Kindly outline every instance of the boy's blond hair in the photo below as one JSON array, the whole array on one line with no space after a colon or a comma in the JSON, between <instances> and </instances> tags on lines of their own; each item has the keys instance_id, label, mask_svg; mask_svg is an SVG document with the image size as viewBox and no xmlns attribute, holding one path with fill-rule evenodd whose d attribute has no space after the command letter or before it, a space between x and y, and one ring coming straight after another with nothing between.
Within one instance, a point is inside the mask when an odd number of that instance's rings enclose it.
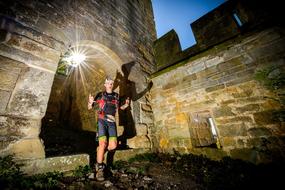
<instances>
[{"instance_id":1,"label":"boy's blond hair","mask_svg":"<svg viewBox=\"0 0 285 190\"><path fill-rule=\"evenodd\" d=\"M114 82L114 80L110 77L106 77L105 82L105 84L109 82Z\"/></svg>"}]
</instances>

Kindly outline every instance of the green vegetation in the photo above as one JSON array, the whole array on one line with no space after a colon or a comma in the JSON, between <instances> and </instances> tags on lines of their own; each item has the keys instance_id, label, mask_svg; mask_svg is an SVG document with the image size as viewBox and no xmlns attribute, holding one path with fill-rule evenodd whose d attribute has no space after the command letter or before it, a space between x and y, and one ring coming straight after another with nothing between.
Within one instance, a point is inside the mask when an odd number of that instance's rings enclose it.
<instances>
[{"instance_id":1,"label":"green vegetation","mask_svg":"<svg viewBox=\"0 0 285 190\"><path fill-rule=\"evenodd\" d=\"M265 97L263 98L268 98L278 102L284 107L280 110L273 111L273 114L275 118L275 120L285 121L285 113L284 109L285 103L285 72L283 67L281 66L275 65L273 66L269 66L262 69L257 70L254 77L259 82L268 89L275 93L277 96L277 98L273 97Z\"/></svg>"},{"instance_id":2,"label":"green vegetation","mask_svg":"<svg viewBox=\"0 0 285 190\"><path fill-rule=\"evenodd\" d=\"M59 61L58 66L56 73L58 74L67 76L70 72L72 66L70 64L67 58L71 56L71 53L72 52L68 51L63 55L62 55Z\"/></svg>"},{"instance_id":3,"label":"green vegetation","mask_svg":"<svg viewBox=\"0 0 285 190\"><path fill-rule=\"evenodd\" d=\"M29 176L24 173L20 170L21 165L14 162L13 157L10 155L4 157L0 157L0 189L5 189L10 190L18 189L22 190L27 189L31 190L32 189L62 189L62 187L66 185L64 183L70 184L74 181L88 181L88 177L92 170L89 165L84 166L80 166L73 171L73 176L66 177L60 172L50 172Z\"/></svg>"},{"instance_id":4,"label":"green vegetation","mask_svg":"<svg viewBox=\"0 0 285 190\"><path fill-rule=\"evenodd\" d=\"M85 180L89 178L88 177L92 172L92 168L88 165L84 165L86 166L79 166L76 168L77 169L73 171L73 176L78 178L85 179Z\"/></svg>"},{"instance_id":5,"label":"green vegetation","mask_svg":"<svg viewBox=\"0 0 285 190\"><path fill-rule=\"evenodd\" d=\"M4 157L0 157L0 184L1 188L6 189L52 189L59 188L59 180L61 180L63 176L63 174L59 172L50 172L43 174L39 174L31 176L28 176L23 173L20 169L21 165L16 163L13 161L13 157L11 155Z\"/></svg>"},{"instance_id":6,"label":"green vegetation","mask_svg":"<svg viewBox=\"0 0 285 190\"><path fill-rule=\"evenodd\" d=\"M255 79L261 83L266 87L271 90L275 90L274 91L285 87L285 74L281 67L282 66L269 66L265 68L257 70L257 71L255 74Z\"/></svg>"}]
</instances>

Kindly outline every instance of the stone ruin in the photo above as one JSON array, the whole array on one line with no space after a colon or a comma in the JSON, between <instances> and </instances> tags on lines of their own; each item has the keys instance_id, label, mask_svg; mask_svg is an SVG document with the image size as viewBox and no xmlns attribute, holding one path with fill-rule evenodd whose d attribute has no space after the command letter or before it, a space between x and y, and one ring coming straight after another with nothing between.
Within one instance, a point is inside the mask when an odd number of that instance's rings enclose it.
<instances>
[{"instance_id":1,"label":"stone ruin","mask_svg":"<svg viewBox=\"0 0 285 190\"><path fill-rule=\"evenodd\" d=\"M270 76L280 76L284 71L284 22L275 8L261 3L242 1L228 1L191 24L197 44L182 51L178 37L174 29L157 40L156 35L151 0L98 1L82 1L12 0L0 2L0 132L0 156L13 154L16 159L27 163L24 169L28 174L54 170L67 171L90 162L90 155L84 154L49 156L45 142L54 141L55 137L42 137L41 133L46 130L55 130L59 128L72 129L79 133L87 132L91 134L96 132L96 113L86 109L89 92L94 94L103 89L102 85L106 75L116 78L116 90L122 97L132 97L131 109L119 114L118 131L125 138L129 150L117 151L117 159L125 159L129 156L149 151L203 154L213 159L219 159L225 156L242 159L256 163L273 161L284 158L284 102L279 89L270 90L254 78L259 70L274 66ZM86 65L73 68L65 75L58 74L59 64L66 53L77 49L86 53Z\"/></svg>"}]
</instances>

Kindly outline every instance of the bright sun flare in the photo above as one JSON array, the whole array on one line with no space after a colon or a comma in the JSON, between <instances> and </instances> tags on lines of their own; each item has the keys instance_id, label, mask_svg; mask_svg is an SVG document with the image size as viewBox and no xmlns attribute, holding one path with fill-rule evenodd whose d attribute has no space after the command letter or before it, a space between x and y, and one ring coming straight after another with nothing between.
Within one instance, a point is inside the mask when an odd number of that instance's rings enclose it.
<instances>
[{"instance_id":1,"label":"bright sun flare","mask_svg":"<svg viewBox=\"0 0 285 190\"><path fill-rule=\"evenodd\" d=\"M72 52L71 56L69 57L69 61L73 64L70 64L74 67L76 67L85 61L86 57L84 54L76 52Z\"/></svg>"}]
</instances>

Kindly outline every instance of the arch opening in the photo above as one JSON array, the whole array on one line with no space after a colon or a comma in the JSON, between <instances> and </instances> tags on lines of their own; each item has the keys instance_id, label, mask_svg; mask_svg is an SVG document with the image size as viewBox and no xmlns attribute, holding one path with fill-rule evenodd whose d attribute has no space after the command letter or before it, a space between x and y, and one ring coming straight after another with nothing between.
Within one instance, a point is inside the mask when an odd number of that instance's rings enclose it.
<instances>
[{"instance_id":1,"label":"arch opening","mask_svg":"<svg viewBox=\"0 0 285 190\"><path fill-rule=\"evenodd\" d=\"M87 107L88 98L89 94L96 95L98 92L103 90L103 86L106 76L114 78L121 69L122 62L118 56L109 48L99 43L92 41L82 41L75 44L68 49L59 61L58 70L55 76L50 97L49 100L46 114L42 121L42 130L40 136L44 141L46 157L57 156L80 153L89 153L91 160L94 159L96 148L96 122L97 116L95 110L88 110ZM71 64L67 64L68 60L67 57L73 54L69 52L78 52L86 57L85 59L75 67Z\"/></svg>"}]
</instances>

